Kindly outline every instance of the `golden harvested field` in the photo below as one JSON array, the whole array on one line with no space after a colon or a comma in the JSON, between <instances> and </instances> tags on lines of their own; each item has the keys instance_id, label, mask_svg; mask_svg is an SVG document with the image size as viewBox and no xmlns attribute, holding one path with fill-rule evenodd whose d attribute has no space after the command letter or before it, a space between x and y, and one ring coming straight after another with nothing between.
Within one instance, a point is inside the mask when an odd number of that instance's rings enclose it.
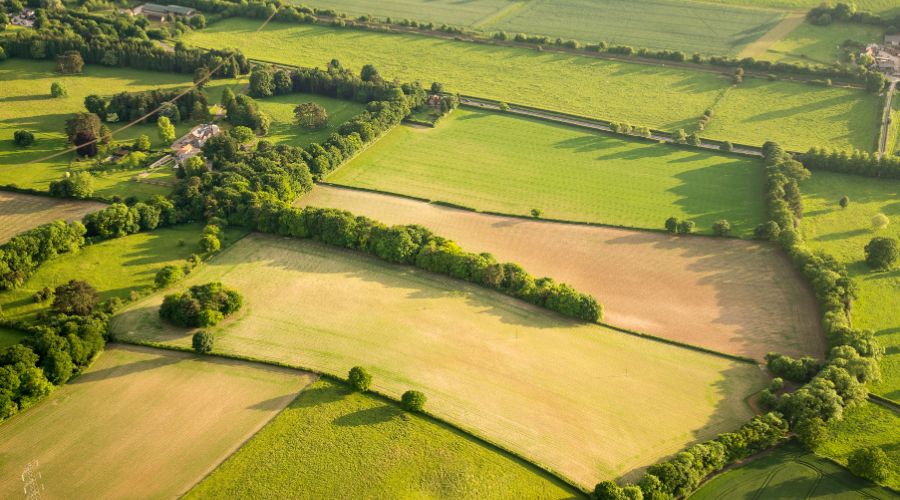
<instances>
[{"instance_id":1,"label":"golden harvested field","mask_svg":"<svg viewBox=\"0 0 900 500\"><path fill-rule=\"evenodd\" d=\"M0 244L4 243L17 234L40 225L57 220L64 220L68 221L79 220L86 214L101 209L107 205L98 202L55 199L54 198L10 192L0 191Z\"/></svg>"},{"instance_id":2,"label":"golden harvested field","mask_svg":"<svg viewBox=\"0 0 900 500\"><path fill-rule=\"evenodd\" d=\"M518 262L535 275L550 276L596 296L604 306L606 323L724 352L760 359L768 352L823 355L824 345L814 296L786 258L773 247L749 241L698 237L677 237L656 233L545 222L487 215L443 207L397 197L320 185L300 200L300 204L344 209L390 224L419 224L455 241L468 251L493 253L498 259Z\"/></svg>"},{"instance_id":3,"label":"golden harvested field","mask_svg":"<svg viewBox=\"0 0 900 500\"><path fill-rule=\"evenodd\" d=\"M219 280L244 294L245 307L237 317L215 328L216 350L307 367L344 377L351 366L364 365L374 374L373 388L395 398L408 389L422 390L428 397L428 411L556 471L587 488L599 480L628 476L691 443L734 429L752 415L744 399L761 388L767 378L757 366L616 332L599 326L570 320L515 299L458 281L407 267L388 264L366 255L302 240L251 234L220 254L180 286ZM191 332L162 324L157 314L163 293L140 301L114 318L111 328L116 338L148 340L188 346Z\"/></svg>"},{"instance_id":4,"label":"golden harvested field","mask_svg":"<svg viewBox=\"0 0 900 500\"><path fill-rule=\"evenodd\" d=\"M38 460L44 498L173 498L187 491L293 400L297 393L316 378L312 375L290 370L139 347L111 345L85 374L73 380L36 406L0 425L0 498L22 498L22 484L19 478L24 466L32 460Z\"/></svg>"}]
</instances>

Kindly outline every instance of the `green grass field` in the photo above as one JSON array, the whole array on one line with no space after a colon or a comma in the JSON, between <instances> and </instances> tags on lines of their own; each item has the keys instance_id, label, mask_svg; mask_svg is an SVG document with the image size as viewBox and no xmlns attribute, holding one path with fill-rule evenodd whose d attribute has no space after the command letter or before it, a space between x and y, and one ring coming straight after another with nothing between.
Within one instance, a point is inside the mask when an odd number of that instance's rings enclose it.
<instances>
[{"instance_id":1,"label":"green grass field","mask_svg":"<svg viewBox=\"0 0 900 500\"><path fill-rule=\"evenodd\" d=\"M826 145L831 148L852 148L874 152L877 143L883 103L877 96L840 88L805 85L801 87L792 82L770 82L759 79L747 79L739 86L730 88L713 108L715 115L702 135L711 138L749 144L759 144L768 140L772 140L791 150L806 152L810 145Z\"/></svg>"},{"instance_id":2,"label":"green grass field","mask_svg":"<svg viewBox=\"0 0 900 500\"><path fill-rule=\"evenodd\" d=\"M222 253L180 286L217 280L242 292L245 306L241 315L215 328L216 350L307 367L344 377L351 366L364 365L374 374L373 388L396 398L409 388L426 392L429 411L573 479L586 488L600 479L627 476L697 440L706 439L737 427L752 415L744 399L762 387L765 375L755 366L616 332L602 327L569 320L519 301L460 281L383 262L364 255L306 241L252 234ZM134 304L114 318L110 328L115 338L158 341L184 346L190 343L190 331L163 325L158 317L161 293Z\"/></svg>"},{"instance_id":3,"label":"green grass field","mask_svg":"<svg viewBox=\"0 0 900 500\"><path fill-rule=\"evenodd\" d=\"M790 9L807 11L820 5L822 0L706 0L710 2L733 5L739 5L761 7ZM896 0L860 0L851 2L857 6L858 10L866 10L879 13L893 13L900 10L900 6L897 5Z\"/></svg>"},{"instance_id":4,"label":"green grass field","mask_svg":"<svg viewBox=\"0 0 900 500\"><path fill-rule=\"evenodd\" d=\"M174 498L180 496L220 463L293 400L299 391L315 379L313 375L298 371L135 346L109 345L86 372L56 390L44 400L0 425L0 498L24 498L20 476L26 464L36 460L41 498Z\"/></svg>"},{"instance_id":5,"label":"green grass field","mask_svg":"<svg viewBox=\"0 0 900 500\"><path fill-rule=\"evenodd\" d=\"M790 32L788 36L772 45L766 52L756 57L757 59L798 64L808 64L831 65L837 63L846 63L841 58L842 51L840 47L846 39L864 43L881 42L883 38L883 29L875 26L849 23L836 23L826 26L818 26L805 22Z\"/></svg>"},{"instance_id":6,"label":"green grass field","mask_svg":"<svg viewBox=\"0 0 900 500\"><path fill-rule=\"evenodd\" d=\"M762 457L715 477L690 496L691 500L779 498L806 498L855 499L859 498L884 499L896 498L893 493L872 483L857 477L833 463L805 451L797 445L791 443L780 447Z\"/></svg>"},{"instance_id":7,"label":"green grass field","mask_svg":"<svg viewBox=\"0 0 900 500\"><path fill-rule=\"evenodd\" d=\"M330 182L440 200L483 210L526 215L534 208L543 209L543 217L647 228L661 228L665 219L672 215L696 221L700 232L710 233L713 222L724 218L732 222L736 234L750 235L754 227L765 220L762 164L753 160L682 149L638 140L626 140L582 129L493 112L459 109L439 123L437 128L399 127L328 178Z\"/></svg>"},{"instance_id":8,"label":"green grass field","mask_svg":"<svg viewBox=\"0 0 900 500\"><path fill-rule=\"evenodd\" d=\"M891 119L885 145L885 154L890 155L900 155L900 93L896 93L892 102Z\"/></svg>"},{"instance_id":9,"label":"green grass field","mask_svg":"<svg viewBox=\"0 0 900 500\"><path fill-rule=\"evenodd\" d=\"M302 392L296 400L215 471L187 494L186 498L339 498L577 498L581 493L525 462L487 447L463 433L425 417L405 413L395 404L378 397L349 392L345 387L321 379Z\"/></svg>"},{"instance_id":10,"label":"green grass field","mask_svg":"<svg viewBox=\"0 0 900 500\"><path fill-rule=\"evenodd\" d=\"M235 18L221 21L204 30L185 35L185 42L202 47L239 47L247 56L289 64L322 66L335 57L348 67L358 68L367 63L374 64L386 78L443 82L452 91L510 102L668 130L695 128L704 110L714 106L731 84L729 76L678 68L609 61L582 56L461 42L411 34L392 34L273 22L257 34L258 21ZM873 148L879 117L878 98L853 89L820 89L799 83L772 83L760 80L729 93L728 100L741 99L729 108L727 117L723 108L717 117L736 138L713 132L708 136L760 144L772 138L789 147L805 150L826 140L833 147Z\"/></svg>"},{"instance_id":11,"label":"green grass field","mask_svg":"<svg viewBox=\"0 0 900 500\"><path fill-rule=\"evenodd\" d=\"M257 99L260 110L272 116L272 123L268 135L263 139L278 143L282 143L302 147L314 142L321 142L328 138L342 124L363 111L365 106L355 102L309 94L289 94ZM328 125L321 130L309 131L303 129L296 124L293 111L296 105L304 102L314 102L320 104L326 109L329 118Z\"/></svg>"},{"instance_id":12,"label":"green grass field","mask_svg":"<svg viewBox=\"0 0 900 500\"><path fill-rule=\"evenodd\" d=\"M479 23L507 10L515 8L524 3L514 0L381 0L376 3L369 0L299 0L294 3L322 9L332 9L337 12L355 16L364 15L372 15L380 18L389 17L396 21L407 19L422 21L429 21L439 24L474 27Z\"/></svg>"},{"instance_id":13,"label":"green grass field","mask_svg":"<svg viewBox=\"0 0 900 500\"><path fill-rule=\"evenodd\" d=\"M801 223L801 228L809 245L814 249L822 249L846 264L859 289L859 296L853 306L854 327L873 329L886 352L881 361L882 382L873 386L872 390L880 395L900 401L900 270L873 273L864 262L864 246L875 236L900 237L900 181L820 172L814 172L812 178L802 183L801 190L804 195L804 217ZM871 218L878 213L883 213L893 220L888 227L878 232L871 230ZM845 209L838 207L838 200L845 195L851 199L850 205Z\"/></svg>"},{"instance_id":14,"label":"green grass field","mask_svg":"<svg viewBox=\"0 0 900 500\"><path fill-rule=\"evenodd\" d=\"M109 240L85 247L79 253L63 255L44 264L22 287L0 293L0 304L6 319L22 319L32 317L41 310L49 307L49 303L40 304L33 301L34 293L46 287L53 288L71 279L86 280L98 290L101 300L117 297L127 299L132 292L144 292L153 287L155 272L167 265L182 265L190 255L199 251L198 243L201 236L202 224L187 224ZM225 232L223 246L232 243L244 234L242 230L230 229Z\"/></svg>"},{"instance_id":15,"label":"green grass field","mask_svg":"<svg viewBox=\"0 0 900 500\"><path fill-rule=\"evenodd\" d=\"M0 327L0 349L17 343L24 339L26 335L22 332L4 327Z\"/></svg>"},{"instance_id":16,"label":"green grass field","mask_svg":"<svg viewBox=\"0 0 900 500\"><path fill-rule=\"evenodd\" d=\"M819 454L833 458L846 466L848 456L854 451L863 447L877 446L884 450L892 464L890 477L883 483L895 490L900 490L900 416L894 411L872 403L867 403L861 406L846 411L843 420L829 424L829 438L826 443L814 451Z\"/></svg>"},{"instance_id":17,"label":"green grass field","mask_svg":"<svg viewBox=\"0 0 900 500\"><path fill-rule=\"evenodd\" d=\"M605 41L609 43L656 49L681 50L689 54L695 52L720 55L733 55L768 31L779 22L784 14L777 11L726 6L700 2L677 0L608 0L600 2L591 0L538 1L529 2L485 27L493 31L502 30L512 33L524 32L589 42Z\"/></svg>"}]
</instances>

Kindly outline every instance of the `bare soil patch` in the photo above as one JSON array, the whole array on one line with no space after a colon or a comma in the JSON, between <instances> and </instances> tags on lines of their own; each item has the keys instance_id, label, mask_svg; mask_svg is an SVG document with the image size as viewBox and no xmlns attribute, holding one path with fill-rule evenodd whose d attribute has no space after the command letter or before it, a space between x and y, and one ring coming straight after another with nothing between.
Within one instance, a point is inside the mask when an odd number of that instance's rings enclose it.
<instances>
[{"instance_id":1,"label":"bare soil patch","mask_svg":"<svg viewBox=\"0 0 900 500\"><path fill-rule=\"evenodd\" d=\"M530 220L474 213L386 195L318 185L313 192L299 200L298 204L340 208L390 224L419 224L455 241L468 251L493 253L498 259L518 262L533 274L550 276L596 296L604 305L606 323L722 352L760 359L768 352L776 351L793 355L823 355L825 347L814 296L785 255L772 246L744 240L701 237L677 237L658 233Z\"/></svg>"},{"instance_id":2,"label":"bare soil patch","mask_svg":"<svg viewBox=\"0 0 900 500\"><path fill-rule=\"evenodd\" d=\"M4 243L17 234L40 225L57 220L64 220L69 221L80 220L85 214L99 210L106 206L102 203L91 201L65 200L19 193L0 191L0 244Z\"/></svg>"}]
</instances>

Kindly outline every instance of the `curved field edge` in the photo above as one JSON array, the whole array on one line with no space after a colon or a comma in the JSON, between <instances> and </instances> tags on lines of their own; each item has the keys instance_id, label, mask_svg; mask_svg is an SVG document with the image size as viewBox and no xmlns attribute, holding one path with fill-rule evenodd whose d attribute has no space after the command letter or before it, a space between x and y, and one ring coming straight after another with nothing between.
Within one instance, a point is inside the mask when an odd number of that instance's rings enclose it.
<instances>
[{"instance_id":1,"label":"curved field edge","mask_svg":"<svg viewBox=\"0 0 900 500\"><path fill-rule=\"evenodd\" d=\"M341 377L354 365L365 365L374 375L374 389L394 399L409 388L428 394L431 413L590 489L598 479L627 476L694 441L732 430L752 415L744 399L762 386L765 376L757 367L560 318L524 303L450 279L309 242L252 234L218 256L184 285L217 279L245 294L245 314L214 329L217 351L304 367ZM117 338L188 347L191 332L162 325L156 312L162 297L158 295L139 302L113 319L112 330ZM649 401L666 412L649 412Z\"/></svg>"},{"instance_id":2,"label":"curved field edge","mask_svg":"<svg viewBox=\"0 0 900 500\"><path fill-rule=\"evenodd\" d=\"M422 497L431 498L565 498L580 497L581 493L528 463L488 447L463 432L420 415L405 413L394 403L373 395L349 392L345 386L322 379L306 389L281 413L211 474L186 494L184 498L276 498L295 497L301 490L304 498Z\"/></svg>"},{"instance_id":3,"label":"curved field edge","mask_svg":"<svg viewBox=\"0 0 900 500\"><path fill-rule=\"evenodd\" d=\"M681 128L695 131L706 108L718 112L702 135L715 139L759 145L773 139L789 149L802 151L824 144L843 149L873 150L880 114L879 99L860 90L819 87L802 83L772 82L749 78L741 86L733 86L730 76L669 66L613 61L571 54L455 41L413 34L384 33L272 22L262 32L250 34L259 24L252 20L232 18L183 36L185 43L207 48L228 46L239 48L249 57L278 63L322 67L335 57L346 67L357 68L373 63L385 77L409 81L443 81L449 90L482 97L671 131ZM765 131L758 125L766 121Z\"/></svg>"},{"instance_id":4,"label":"curved field edge","mask_svg":"<svg viewBox=\"0 0 900 500\"><path fill-rule=\"evenodd\" d=\"M299 390L314 380L314 376L296 371L133 346L110 344L85 373L56 390L50 397L0 425L0 474L10 480L0 482L0 497L14 498L22 494L19 476L27 463L37 460L44 494L49 497L96 498L129 497L139 488L143 497L174 497L183 493L235 450L294 399Z\"/></svg>"},{"instance_id":5,"label":"curved field edge","mask_svg":"<svg viewBox=\"0 0 900 500\"><path fill-rule=\"evenodd\" d=\"M319 185L296 204L343 209L391 224L420 224L472 251L493 253L498 259L517 262L537 275L550 276L595 296L604 306L607 324L733 355L761 360L767 352L774 351L803 355L824 356L825 347L813 294L782 253L768 245L733 239L682 237L647 232L521 219L472 212L400 197L336 187Z\"/></svg>"}]
</instances>

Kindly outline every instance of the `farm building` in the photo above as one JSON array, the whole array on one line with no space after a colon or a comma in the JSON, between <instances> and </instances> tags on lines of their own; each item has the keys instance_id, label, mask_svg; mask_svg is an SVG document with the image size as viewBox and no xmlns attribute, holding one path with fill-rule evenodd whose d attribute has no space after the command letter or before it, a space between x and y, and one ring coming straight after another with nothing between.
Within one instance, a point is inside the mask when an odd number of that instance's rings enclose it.
<instances>
[{"instance_id":1,"label":"farm building","mask_svg":"<svg viewBox=\"0 0 900 500\"><path fill-rule=\"evenodd\" d=\"M892 35L885 35L885 45L888 46L900 47L900 34L896 34Z\"/></svg>"},{"instance_id":2,"label":"farm building","mask_svg":"<svg viewBox=\"0 0 900 500\"><path fill-rule=\"evenodd\" d=\"M189 158L199 154L204 143L210 138L221 133L220 128L214 124L202 124L195 127L187 134L176 140L171 147L175 155L176 165L180 165Z\"/></svg>"},{"instance_id":3,"label":"farm building","mask_svg":"<svg viewBox=\"0 0 900 500\"><path fill-rule=\"evenodd\" d=\"M31 9L24 9L21 13L11 17L10 22L11 24L24 27L33 27L34 22L36 17L35 11Z\"/></svg>"},{"instance_id":4,"label":"farm building","mask_svg":"<svg viewBox=\"0 0 900 500\"><path fill-rule=\"evenodd\" d=\"M175 5L163 5L152 3L146 3L137 7L132 10L133 14L138 15L143 15L151 21L164 22L177 16L190 17L197 13L196 9Z\"/></svg>"}]
</instances>

